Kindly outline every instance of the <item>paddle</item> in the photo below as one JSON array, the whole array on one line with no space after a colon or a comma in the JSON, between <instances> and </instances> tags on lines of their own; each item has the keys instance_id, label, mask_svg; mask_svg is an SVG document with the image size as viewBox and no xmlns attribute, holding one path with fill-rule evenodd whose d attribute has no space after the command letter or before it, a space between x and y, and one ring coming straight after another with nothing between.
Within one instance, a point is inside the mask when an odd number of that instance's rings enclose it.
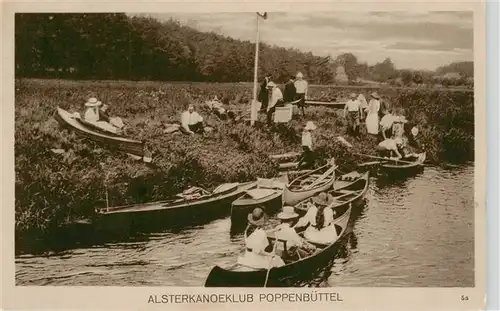
<instances>
[{"instance_id":1,"label":"paddle","mask_svg":"<svg viewBox=\"0 0 500 311\"><path fill-rule=\"evenodd\" d=\"M382 157L375 156L363 154L358 153L354 153L355 155L367 157L375 159L398 162L408 164L415 164L415 162L412 162L403 160L395 159L390 159Z\"/></svg>"},{"instance_id":2,"label":"paddle","mask_svg":"<svg viewBox=\"0 0 500 311\"><path fill-rule=\"evenodd\" d=\"M272 269L271 262L269 264L268 270L267 268L266 276L265 280L264 287L267 287L267 283L269 278L270 270ZM275 232L274 236L275 240L275 243L273 249L273 253L275 256L278 243L279 243ZM270 256L270 261L271 261L273 257L274 256Z\"/></svg>"},{"instance_id":3,"label":"paddle","mask_svg":"<svg viewBox=\"0 0 500 311\"><path fill-rule=\"evenodd\" d=\"M309 185L304 187L305 190L309 189L321 182L331 173L337 169L337 166L334 165L313 182Z\"/></svg>"}]
</instances>

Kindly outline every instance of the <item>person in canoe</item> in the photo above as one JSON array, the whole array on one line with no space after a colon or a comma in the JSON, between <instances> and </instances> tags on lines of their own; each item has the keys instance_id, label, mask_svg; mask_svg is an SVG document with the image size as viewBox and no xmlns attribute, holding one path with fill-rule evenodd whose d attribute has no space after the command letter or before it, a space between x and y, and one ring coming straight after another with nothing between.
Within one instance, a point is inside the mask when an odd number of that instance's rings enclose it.
<instances>
[{"instance_id":1,"label":"person in canoe","mask_svg":"<svg viewBox=\"0 0 500 311\"><path fill-rule=\"evenodd\" d=\"M316 127L312 121L308 121L303 131L302 135L302 139L301 141L303 152L299 161L297 165L298 168L309 168L314 166L315 158L313 151L312 144L312 131L316 129Z\"/></svg>"},{"instance_id":2,"label":"person in canoe","mask_svg":"<svg viewBox=\"0 0 500 311\"><path fill-rule=\"evenodd\" d=\"M268 83L268 88L271 95L270 98L269 103L267 107L267 123L270 124L272 123L272 118L273 114L275 111L276 107L282 106L284 102L283 99L283 95L281 91L277 85L273 82L272 81Z\"/></svg>"},{"instance_id":3,"label":"person in canoe","mask_svg":"<svg viewBox=\"0 0 500 311\"><path fill-rule=\"evenodd\" d=\"M402 153L403 145L403 140L400 138L388 138L380 142L376 148L381 156L386 157L392 157L394 153L398 159L403 157L401 153Z\"/></svg>"},{"instance_id":4,"label":"person in canoe","mask_svg":"<svg viewBox=\"0 0 500 311\"><path fill-rule=\"evenodd\" d=\"M287 252L282 256L288 259L298 259L306 257L310 255L316 251L316 248L313 244L309 243L298 234L293 227L299 217L299 215L295 212L293 207L289 206L284 206L281 213L277 214L277 218L281 220L281 224L276 227L276 238L287 241Z\"/></svg>"},{"instance_id":5,"label":"person in canoe","mask_svg":"<svg viewBox=\"0 0 500 311\"><path fill-rule=\"evenodd\" d=\"M116 128L123 129L124 125L123 120L119 117L111 117L109 113L109 105L107 104L103 104L101 108L99 110L99 120L105 122L106 122L116 127Z\"/></svg>"},{"instance_id":6,"label":"person in canoe","mask_svg":"<svg viewBox=\"0 0 500 311\"><path fill-rule=\"evenodd\" d=\"M344 109L344 116L347 120L348 124L347 132L353 136L359 136L359 131L361 111L360 103L357 99L357 95L354 93L350 93L350 99L346 103Z\"/></svg>"},{"instance_id":7,"label":"person in canoe","mask_svg":"<svg viewBox=\"0 0 500 311\"><path fill-rule=\"evenodd\" d=\"M243 256L238 258L238 264L255 269L267 269L271 267L277 267L285 265L285 264L281 257L277 255L273 251L269 252L267 251L271 246L268 239L267 234L263 227L265 223L265 214L263 208L257 207L248 216L249 225L245 231L244 238L245 238L246 250Z\"/></svg>"},{"instance_id":8,"label":"person in canoe","mask_svg":"<svg viewBox=\"0 0 500 311\"><path fill-rule=\"evenodd\" d=\"M295 89L296 91L296 95L295 100L300 100L297 105L298 108L302 110L302 114L304 117L305 113L305 109L306 103L304 102L308 99L307 95L308 89L308 85L307 81L303 79L303 74L299 71L296 76L296 80L294 82Z\"/></svg>"},{"instance_id":9,"label":"person in canoe","mask_svg":"<svg viewBox=\"0 0 500 311\"><path fill-rule=\"evenodd\" d=\"M86 109L84 115L84 120L106 131L114 133L118 133L123 126L123 122L120 120L115 123L117 124L110 123L111 118L106 114L107 106L105 104L106 108L99 108L103 106L102 102L97 100L97 98L90 98L85 104ZM104 112L103 116L100 112Z\"/></svg>"},{"instance_id":10,"label":"person in canoe","mask_svg":"<svg viewBox=\"0 0 500 311\"><path fill-rule=\"evenodd\" d=\"M296 228L307 227L304 233L304 237L309 241L324 244L328 244L335 241L338 237L338 234L334 226L332 226L334 219L334 212L331 208L327 207L330 203L328 200L328 196L324 192L313 198L314 205L310 202L307 203L308 209L306 213L297 223L294 227Z\"/></svg>"},{"instance_id":11,"label":"person in canoe","mask_svg":"<svg viewBox=\"0 0 500 311\"><path fill-rule=\"evenodd\" d=\"M203 124L203 117L194 110L194 105L190 104L187 111L183 112L181 116L181 130L186 133L191 135L197 133L203 133L204 129Z\"/></svg>"},{"instance_id":12,"label":"person in canoe","mask_svg":"<svg viewBox=\"0 0 500 311\"><path fill-rule=\"evenodd\" d=\"M85 104L84 120L90 122L95 122L99 121L99 108L102 104L102 102L97 100L97 98L90 98Z\"/></svg>"}]
</instances>

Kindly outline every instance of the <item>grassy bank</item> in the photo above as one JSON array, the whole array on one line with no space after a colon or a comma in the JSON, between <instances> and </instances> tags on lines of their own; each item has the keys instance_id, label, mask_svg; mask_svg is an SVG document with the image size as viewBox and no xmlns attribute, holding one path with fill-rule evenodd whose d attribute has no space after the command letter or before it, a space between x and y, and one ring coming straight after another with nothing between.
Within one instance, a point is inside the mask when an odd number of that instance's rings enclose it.
<instances>
[{"instance_id":1,"label":"grassy bank","mask_svg":"<svg viewBox=\"0 0 500 311\"><path fill-rule=\"evenodd\" d=\"M261 177L272 177L278 173L278 163L269 161L268 155L300 150L301 128L307 120L314 120L318 128L314 135L314 145L322 161L333 154L340 164L351 164L356 161L351 152L374 153L375 140L365 137L358 141L346 136L346 123L339 111L321 107L308 107L306 119L298 117L288 124L250 127L246 125L220 121L200 104L215 94L224 97L234 109L247 109L252 87L245 84L172 84L156 82L117 82L18 80L16 84L15 106L16 234L17 239L42 236L60 226L91 215L95 207L105 206L105 185L109 185L110 205L144 202L161 199L178 192L192 184L210 189L224 182L246 181ZM474 124L473 93L429 90L406 90L377 87L378 92L394 106L402 109L409 120L420 127L419 140L425 145L429 160L436 164L472 160L474 152ZM108 150L61 128L53 117L57 106L82 113L82 105L91 95L109 104L113 115L120 116L128 126L127 135L139 139L145 139L154 155L154 163L148 164L136 161L126 155ZM197 136L162 134L164 124L178 121L180 112L190 103L198 104L197 109L215 131ZM311 91L311 97L319 99L341 99L353 91L352 87L344 89L315 86ZM355 146L350 150L334 139L341 134ZM358 90L367 96L373 90L365 88ZM63 154L53 153L50 149L65 149Z\"/></svg>"}]
</instances>

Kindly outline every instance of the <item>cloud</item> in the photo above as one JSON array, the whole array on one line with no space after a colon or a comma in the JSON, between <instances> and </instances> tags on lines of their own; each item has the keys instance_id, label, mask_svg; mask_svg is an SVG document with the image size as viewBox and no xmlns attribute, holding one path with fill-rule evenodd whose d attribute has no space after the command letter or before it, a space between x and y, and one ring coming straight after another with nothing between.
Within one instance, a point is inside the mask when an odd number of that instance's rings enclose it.
<instances>
[{"instance_id":1,"label":"cloud","mask_svg":"<svg viewBox=\"0 0 500 311\"><path fill-rule=\"evenodd\" d=\"M330 12L299 13L269 12L269 18L260 23L260 40L273 45L296 48L305 52L312 52L321 56L352 52L361 60L372 64L390 57L398 67L407 68L432 69L452 61L464 61L473 59L473 13L464 11L456 12L426 12L422 11L410 12L403 11L365 12L334 11ZM255 41L256 14L250 13L173 13L151 14L157 18L163 20L171 18L202 31L213 31L223 35L243 40Z\"/></svg>"}]
</instances>

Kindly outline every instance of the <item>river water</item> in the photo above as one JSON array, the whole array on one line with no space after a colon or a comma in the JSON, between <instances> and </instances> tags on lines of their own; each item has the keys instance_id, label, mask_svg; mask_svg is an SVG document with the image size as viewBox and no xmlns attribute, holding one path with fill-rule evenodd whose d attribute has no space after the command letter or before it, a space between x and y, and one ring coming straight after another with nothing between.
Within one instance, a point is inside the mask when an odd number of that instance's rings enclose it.
<instances>
[{"instance_id":1,"label":"river water","mask_svg":"<svg viewBox=\"0 0 500 311\"><path fill-rule=\"evenodd\" d=\"M397 184L382 184L372 177L366 204L354 219L353 223L336 256L332 260L331 268L311 282L311 286L388 286L435 287L474 287L474 207L473 186L474 170L472 165L448 170L426 166L423 173ZM243 246L242 235L230 235L230 219L226 218L176 232L166 232L151 234L138 239L39 255L24 254L16 257L16 285L81 285L140 286L203 286L206 276L215 264L224 266L233 264L236 257Z\"/></svg>"}]
</instances>

